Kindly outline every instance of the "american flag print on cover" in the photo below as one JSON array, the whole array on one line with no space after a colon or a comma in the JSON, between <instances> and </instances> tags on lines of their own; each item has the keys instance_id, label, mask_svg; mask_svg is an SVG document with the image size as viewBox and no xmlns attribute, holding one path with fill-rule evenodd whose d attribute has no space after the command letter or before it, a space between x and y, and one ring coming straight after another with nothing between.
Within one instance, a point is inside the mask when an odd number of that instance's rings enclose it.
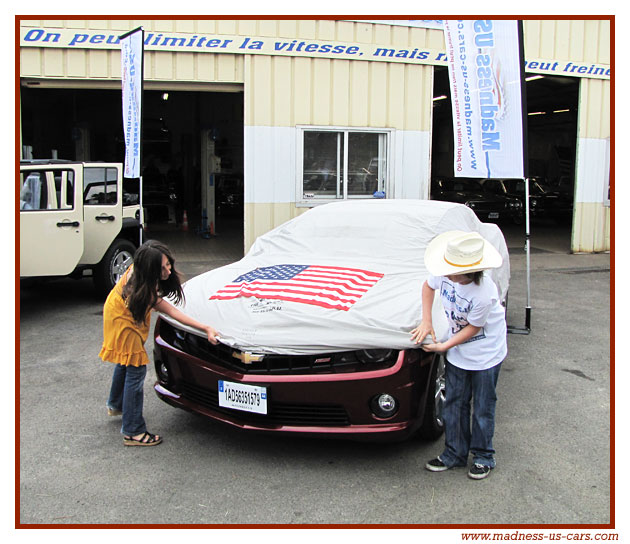
<instances>
[{"instance_id":1,"label":"american flag print on cover","mask_svg":"<svg viewBox=\"0 0 630 544\"><path fill-rule=\"evenodd\" d=\"M384 274L358 269L330 266L284 264L258 268L240 276L211 296L209 300L226 300L241 297L255 297L261 299L285 300L347 311L373 286L382 278Z\"/></svg>"}]
</instances>

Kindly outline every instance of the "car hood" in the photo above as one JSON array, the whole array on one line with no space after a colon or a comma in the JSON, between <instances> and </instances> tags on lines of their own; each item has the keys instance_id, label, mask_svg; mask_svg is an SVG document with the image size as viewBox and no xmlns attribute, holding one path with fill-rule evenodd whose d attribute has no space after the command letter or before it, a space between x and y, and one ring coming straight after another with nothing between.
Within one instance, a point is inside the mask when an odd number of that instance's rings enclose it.
<instances>
[{"instance_id":1,"label":"car hood","mask_svg":"<svg viewBox=\"0 0 630 544\"><path fill-rule=\"evenodd\" d=\"M427 245L436 235L449 230L477 231L495 246L504 258L504 265L491 273L503 300L509 284L509 257L503 235L496 225L481 223L470 209L463 205L448 202L409 200L368 200L335 203L318 206L258 238L246 256L238 262L204 273L191 279L184 285L185 301L182 310L201 322L211 324L219 331L221 342L240 349L260 353L307 354L359 349L403 349L417 347L410 340L410 331L419 324L421 315L421 287L428 275L424 262L424 252ZM306 301L289 279L281 279L283 292L257 296L243 292L234 296L239 287L261 274L290 274L307 266L317 278L322 266L327 270L348 269L368 276L359 294L341 293L340 298L355 297L345 308L330 307L330 289L335 295L345 287L336 283L320 297L316 294ZM439 298L435 297L433 320L438 340L446 337L446 322Z\"/></svg>"}]
</instances>

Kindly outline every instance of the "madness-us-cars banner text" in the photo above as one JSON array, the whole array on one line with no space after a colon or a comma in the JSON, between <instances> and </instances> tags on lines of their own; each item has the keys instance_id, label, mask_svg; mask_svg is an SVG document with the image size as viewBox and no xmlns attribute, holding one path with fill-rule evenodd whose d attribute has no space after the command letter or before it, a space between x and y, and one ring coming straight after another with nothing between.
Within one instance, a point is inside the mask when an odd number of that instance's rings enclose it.
<instances>
[{"instance_id":1,"label":"madness-us-cars banner text","mask_svg":"<svg viewBox=\"0 0 630 544\"><path fill-rule=\"evenodd\" d=\"M519 49L518 22L507 20L445 20L444 27L450 84L454 135L454 174L458 177L487 178L524 178L523 135L523 119L521 95L521 63Z\"/></svg>"},{"instance_id":2,"label":"madness-us-cars banner text","mask_svg":"<svg viewBox=\"0 0 630 544\"><path fill-rule=\"evenodd\" d=\"M140 178L141 126L142 98L143 58L143 31L139 29L121 38L122 92L123 116L123 125L125 145L125 157L124 176L130 178Z\"/></svg>"}]
</instances>

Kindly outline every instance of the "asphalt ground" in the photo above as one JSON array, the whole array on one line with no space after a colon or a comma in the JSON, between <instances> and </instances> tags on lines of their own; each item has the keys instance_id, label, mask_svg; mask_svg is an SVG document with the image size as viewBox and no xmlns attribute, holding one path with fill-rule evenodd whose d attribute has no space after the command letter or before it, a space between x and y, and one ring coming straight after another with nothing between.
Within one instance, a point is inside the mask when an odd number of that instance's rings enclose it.
<instances>
[{"instance_id":1,"label":"asphalt ground","mask_svg":"<svg viewBox=\"0 0 630 544\"><path fill-rule=\"evenodd\" d=\"M21 286L19 301L19 430L17 516L23 527L157 524L230 526L251 524L384 525L441 527L445 524L510 526L525 524L544 527L605 525L611 523L613 469L611 465L610 255L572 255L539 242L531 249L530 260L531 333L508 336L509 355L499 376L496 432L497 468L484 482L471 481L463 468L437 474L423 470L424 463L441 451L443 441L425 442L416 439L397 444L368 444L247 434L173 408L161 402L151 390L156 374L150 365L145 386L145 416L150 430L164 435L164 443L154 448L123 448L119 420L106 416L105 404L113 367L97 359L102 337L102 300L93 293L91 281L66 279ZM519 243L510 245L512 273L507 325L523 328L527 301L527 258ZM189 276L199 272L199 252L178 255L180 267ZM207 269L223 263L223 253L215 261L206 257ZM617 462L617 476L626 469ZM152 353L152 339L146 349Z\"/></svg>"}]
</instances>

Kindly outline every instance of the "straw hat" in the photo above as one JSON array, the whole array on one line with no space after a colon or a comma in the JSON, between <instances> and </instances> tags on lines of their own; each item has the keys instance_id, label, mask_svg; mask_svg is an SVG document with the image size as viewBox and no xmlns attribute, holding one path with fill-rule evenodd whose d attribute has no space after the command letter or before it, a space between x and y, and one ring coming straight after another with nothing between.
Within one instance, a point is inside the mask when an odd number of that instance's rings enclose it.
<instances>
[{"instance_id":1,"label":"straw hat","mask_svg":"<svg viewBox=\"0 0 630 544\"><path fill-rule=\"evenodd\" d=\"M445 232L435 237L428 245L425 252L425 266L433 276L442 276L469 273L498 267L502 265L503 260L498 251L477 232L467 232L455 230Z\"/></svg>"}]
</instances>

